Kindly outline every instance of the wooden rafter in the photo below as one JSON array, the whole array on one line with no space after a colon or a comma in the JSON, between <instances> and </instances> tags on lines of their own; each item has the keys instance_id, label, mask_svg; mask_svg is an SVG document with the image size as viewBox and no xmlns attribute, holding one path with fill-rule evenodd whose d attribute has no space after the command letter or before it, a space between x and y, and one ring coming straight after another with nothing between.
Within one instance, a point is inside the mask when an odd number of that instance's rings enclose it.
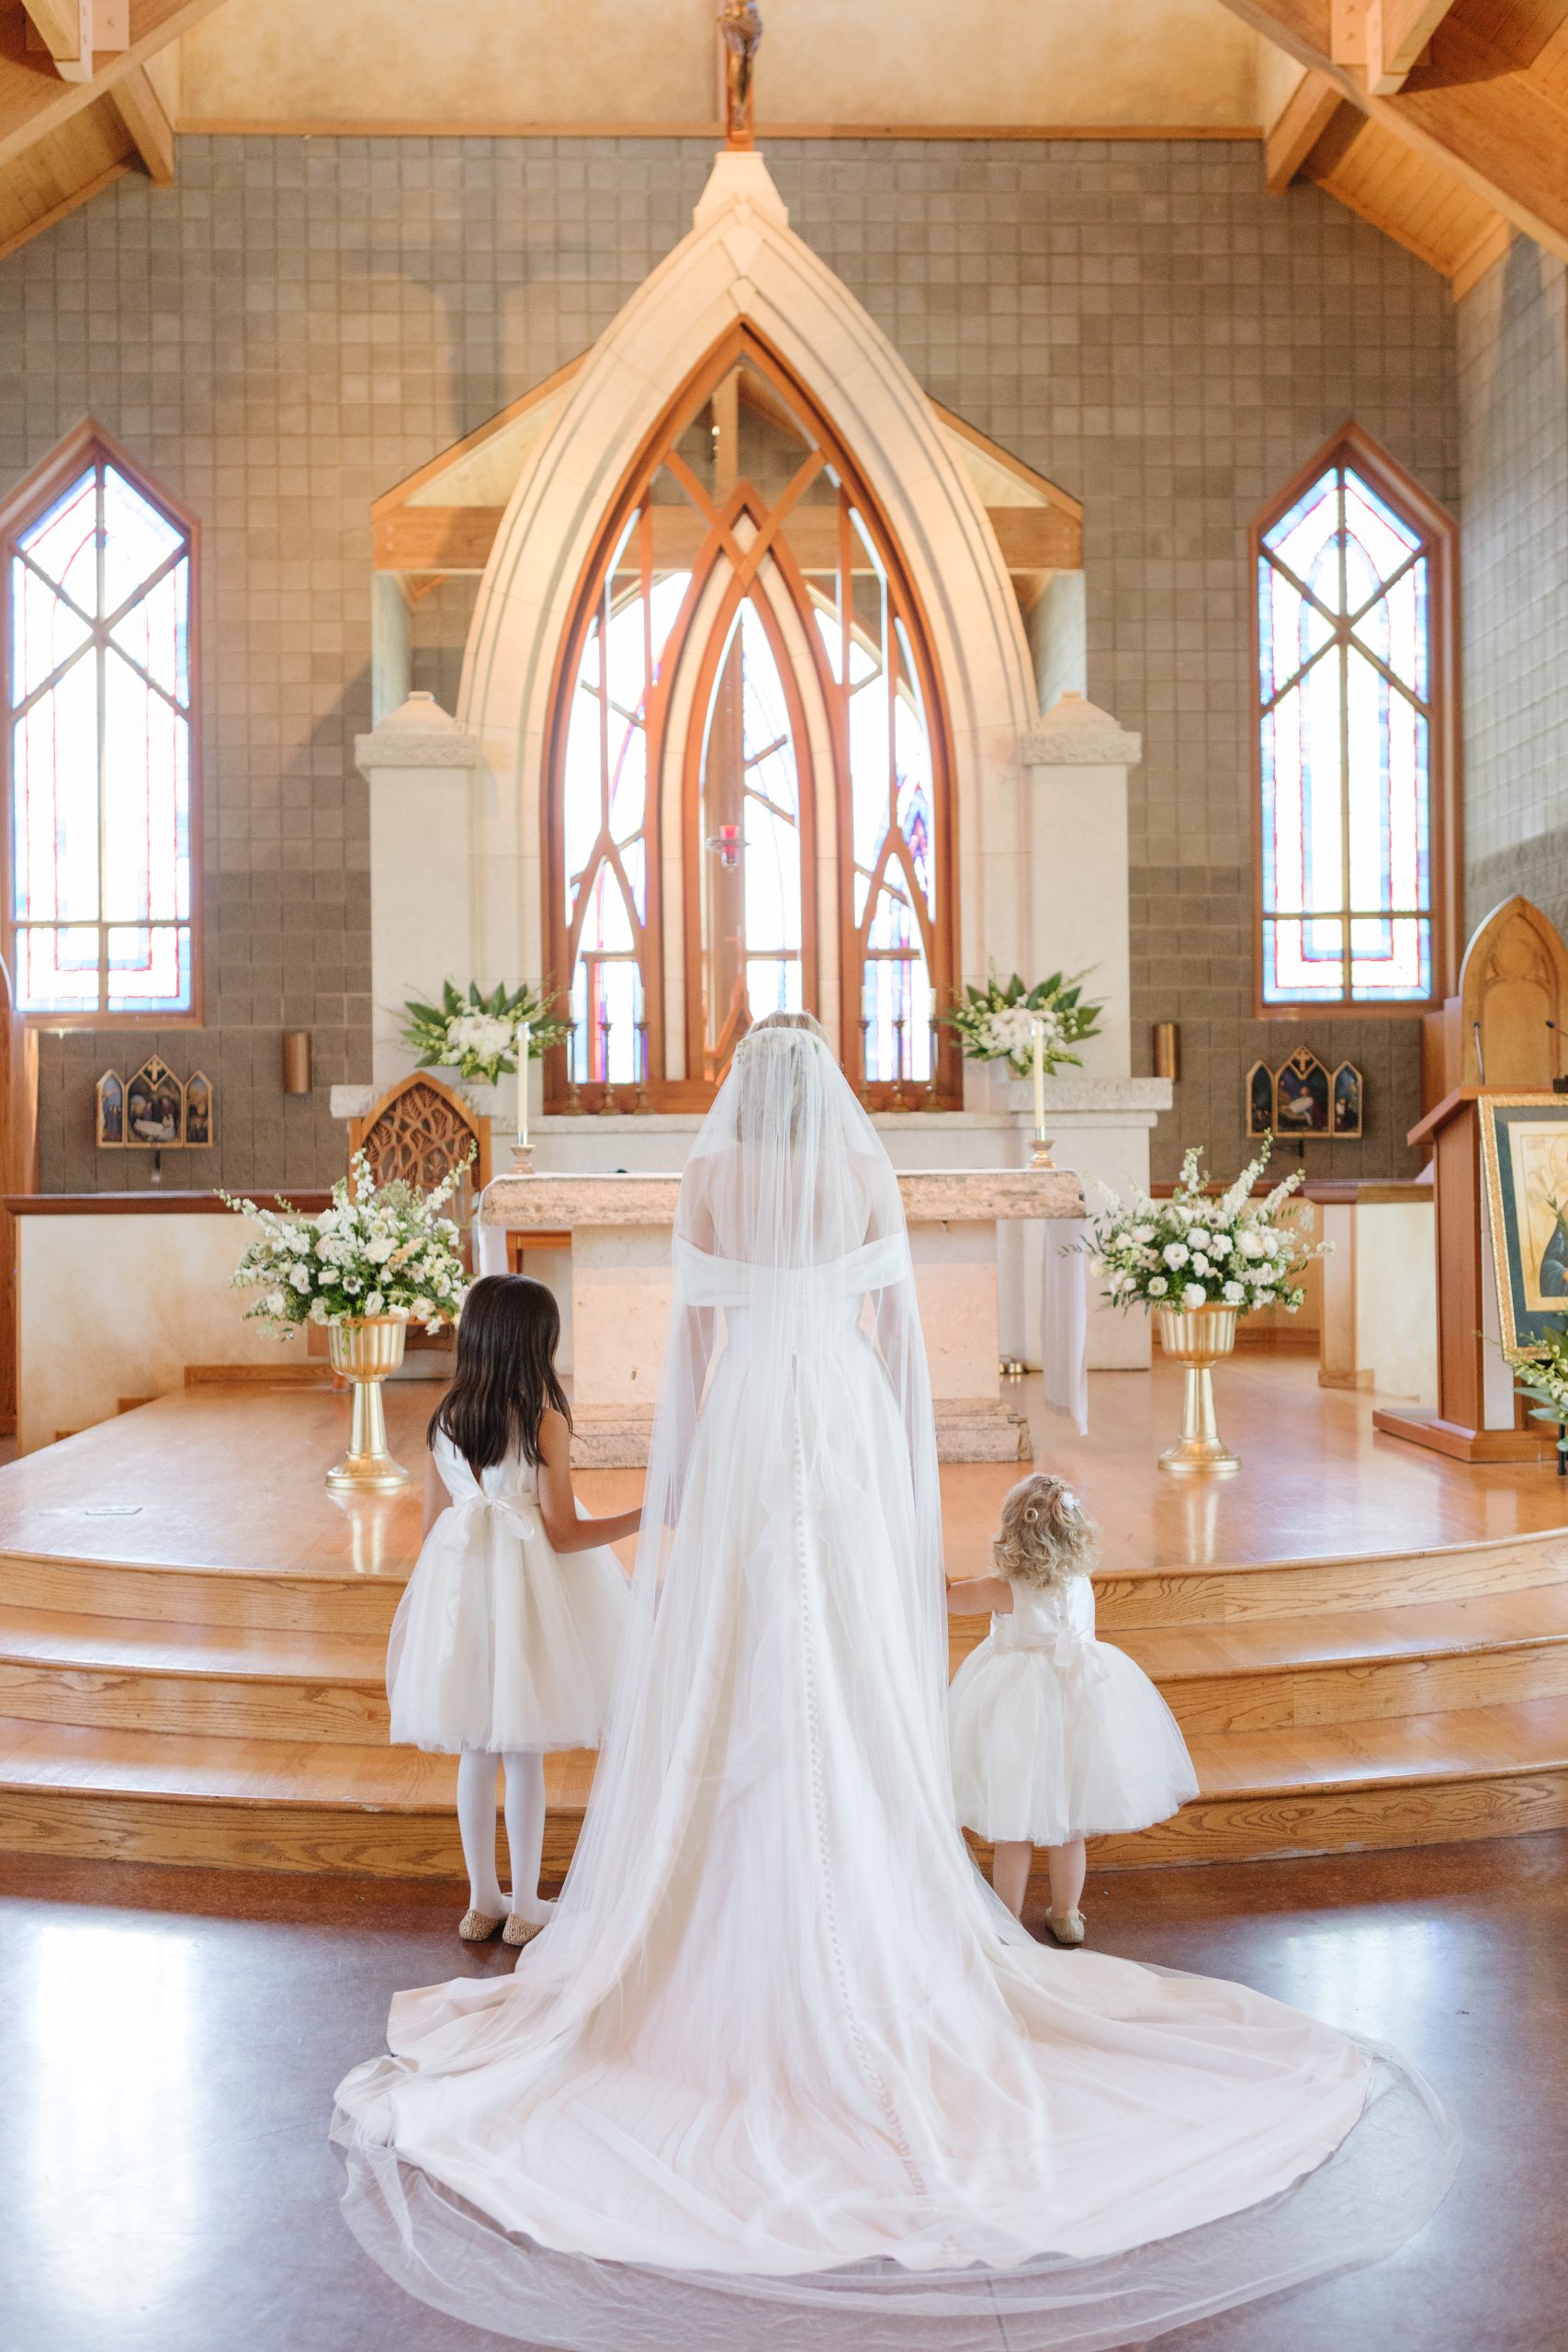
<instances>
[{"instance_id":1,"label":"wooden rafter","mask_svg":"<svg viewBox=\"0 0 1568 2352\"><path fill-rule=\"evenodd\" d=\"M175 175L174 127L144 65L135 65L115 84L109 98L129 132L150 178L158 186L172 185Z\"/></svg>"},{"instance_id":2,"label":"wooden rafter","mask_svg":"<svg viewBox=\"0 0 1568 2352\"><path fill-rule=\"evenodd\" d=\"M1369 86L1366 63L1347 62L1336 51L1337 18L1341 52L1352 37L1341 0L1223 0L1231 11L1329 82L1370 119L1444 169L1548 249L1568 259L1568 0L1537 0L1522 10L1501 0L1461 0L1438 22L1424 54L1393 95L1381 95Z\"/></svg>"},{"instance_id":3,"label":"wooden rafter","mask_svg":"<svg viewBox=\"0 0 1568 2352\"><path fill-rule=\"evenodd\" d=\"M1365 60L1370 91L1386 96L1400 88L1454 4L1454 0L1369 0L1365 28Z\"/></svg>"},{"instance_id":4,"label":"wooden rafter","mask_svg":"<svg viewBox=\"0 0 1568 2352\"><path fill-rule=\"evenodd\" d=\"M1270 193L1281 193L1298 175L1346 102L1336 82L1319 73L1307 73L1300 82L1265 137L1265 184Z\"/></svg>"},{"instance_id":5,"label":"wooden rafter","mask_svg":"<svg viewBox=\"0 0 1568 2352\"><path fill-rule=\"evenodd\" d=\"M136 68L221 5L223 0L130 0L127 47L96 62L97 68L88 81L62 81L51 58L13 46L0 52L0 166L4 166L85 107L93 105Z\"/></svg>"}]
</instances>

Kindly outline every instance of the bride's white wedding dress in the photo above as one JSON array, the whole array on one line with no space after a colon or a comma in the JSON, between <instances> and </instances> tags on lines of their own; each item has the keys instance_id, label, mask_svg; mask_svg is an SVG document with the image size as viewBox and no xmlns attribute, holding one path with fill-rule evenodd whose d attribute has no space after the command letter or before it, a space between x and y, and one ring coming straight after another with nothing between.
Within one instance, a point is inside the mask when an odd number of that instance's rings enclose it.
<instances>
[{"instance_id":1,"label":"bride's white wedding dress","mask_svg":"<svg viewBox=\"0 0 1568 2352\"><path fill-rule=\"evenodd\" d=\"M1452 2176L1458 2135L1427 2086L1398 2061L1244 1987L1034 1945L983 1884L955 1828L943 1723L945 1639L933 1426L902 1212L886 1156L825 1046L805 1031L760 1029L746 1043L699 1137L681 1192L672 1321L628 1632L590 1810L557 1916L506 1980L460 1980L395 1998L386 2056L345 2078L334 2131L349 2153L348 2218L368 2250L417 2295L478 2324L536 2343L604 2348L774 2346L1089 2347L1116 2345L1394 2245L1423 2221Z\"/></svg>"}]
</instances>

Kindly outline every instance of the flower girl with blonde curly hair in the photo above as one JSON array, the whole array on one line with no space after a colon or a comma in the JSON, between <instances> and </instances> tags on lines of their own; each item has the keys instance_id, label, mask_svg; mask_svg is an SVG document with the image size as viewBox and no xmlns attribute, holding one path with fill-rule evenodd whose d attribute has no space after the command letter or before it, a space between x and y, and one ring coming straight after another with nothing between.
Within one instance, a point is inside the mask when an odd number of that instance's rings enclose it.
<instances>
[{"instance_id":1,"label":"flower girl with blonde curly hair","mask_svg":"<svg viewBox=\"0 0 1568 2352\"><path fill-rule=\"evenodd\" d=\"M951 1614L991 1613L990 1634L961 1666L948 1695L952 1758L959 1820L994 1846L993 1885L1014 1916L1021 1916L1034 1847L1046 1849L1051 1898L1046 1923L1058 1944L1081 1945L1086 1837L1137 1830L1172 1815L1199 1790L1178 1724L1151 1681L1126 1653L1096 1638L1092 1581L1098 1532L1077 1495L1060 1478L1035 1473L1010 1490L992 1547L993 1575L948 1583Z\"/></svg>"}]
</instances>

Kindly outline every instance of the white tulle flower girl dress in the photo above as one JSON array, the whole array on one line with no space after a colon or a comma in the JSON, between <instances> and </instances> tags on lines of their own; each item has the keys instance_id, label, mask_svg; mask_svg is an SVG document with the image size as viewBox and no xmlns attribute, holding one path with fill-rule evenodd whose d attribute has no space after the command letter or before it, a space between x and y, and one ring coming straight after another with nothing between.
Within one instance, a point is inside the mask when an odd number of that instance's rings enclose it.
<instances>
[{"instance_id":1,"label":"white tulle flower girl dress","mask_svg":"<svg viewBox=\"0 0 1568 2352\"><path fill-rule=\"evenodd\" d=\"M388 1682L391 1741L437 1752L541 1753L597 1747L626 1618L628 1589L626 1576L607 1546L558 1555L544 1531L535 1468L513 1456L477 1476L446 1434L437 1432L430 1451L452 1500L431 1529L397 1613L389 1650Z\"/></svg>"},{"instance_id":2,"label":"white tulle flower girl dress","mask_svg":"<svg viewBox=\"0 0 1568 2352\"><path fill-rule=\"evenodd\" d=\"M1094 1532L1075 1496L1056 1480L1035 1475L1009 1494L994 1554L998 1576L953 1589L953 1607L962 1608L965 1593L1005 1603L993 1613L989 1634L962 1664L949 1690L949 1726L955 1797L960 1824L1000 1848L1074 1849L1081 1888L1081 1841L1088 1837L1134 1832L1168 1817L1199 1792L1182 1733L1153 1682L1125 1652L1095 1637L1095 1599L1089 1573ZM1065 1907L1057 1903L1055 1869L1050 1925L1060 1942L1083 1940L1075 1894ZM998 1870L998 1890L1010 1899Z\"/></svg>"}]
</instances>

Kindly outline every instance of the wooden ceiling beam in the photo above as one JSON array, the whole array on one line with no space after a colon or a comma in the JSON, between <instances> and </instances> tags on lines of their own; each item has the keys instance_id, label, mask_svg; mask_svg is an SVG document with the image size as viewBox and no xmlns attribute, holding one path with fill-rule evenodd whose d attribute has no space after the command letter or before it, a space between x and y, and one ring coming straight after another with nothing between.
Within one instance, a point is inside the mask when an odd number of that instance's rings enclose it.
<instances>
[{"instance_id":1,"label":"wooden ceiling beam","mask_svg":"<svg viewBox=\"0 0 1568 2352\"><path fill-rule=\"evenodd\" d=\"M1568 114L1529 77L1527 58L1503 62L1495 44L1472 34L1451 14L1440 23L1427 55L1393 96L1380 96L1367 87L1365 68L1342 63L1333 55L1333 0L1223 0L1223 6L1313 70L1333 81L1345 97L1420 154L1439 163L1541 245L1568 260Z\"/></svg>"},{"instance_id":2,"label":"wooden ceiling beam","mask_svg":"<svg viewBox=\"0 0 1568 2352\"><path fill-rule=\"evenodd\" d=\"M96 71L85 81L62 81L51 59L41 53L36 57L10 46L0 51L0 168L113 88L125 75L223 4L221 0L130 0L128 23L129 43L122 51L96 60Z\"/></svg>"},{"instance_id":3,"label":"wooden ceiling beam","mask_svg":"<svg viewBox=\"0 0 1568 2352\"><path fill-rule=\"evenodd\" d=\"M1369 0L1365 31L1365 59L1369 88L1374 95L1388 96L1399 90L1454 4L1454 0Z\"/></svg>"},{"instance_id":4,"label":"wooden ceiling beam","mask_svg":"<svg viewBox=\"0 0 1568 2352\"><path fill-rule=\"evenodd\" d=\"M501 507L408 504L373 515L374 566L378 571L413 573L480 571L484 569L504 511ZM1008 506L987 510L1009 571L1021 573L1082 568L1082 523L1077 516L1054 507ZM663 570L693 564L707 535L707 526L694 509L682 506L653 507L653 561ZM839 555L837 509L800 506L791 514L785 533L797 561L807 571L832 570Z\"/></svg>"},{"instance_id":5,"label":"wooden ceiling beam","mask_svg":"<svg viewBox=\"0 0 1568 2352\"><path fill-rule=\"evenodd\" d=\"M1347 101L1336 83L1321 74L1310 72L1300 82L1265 137L1265 185L1269 193L1281 193L1293 182Z\"/></svg>"},{"instance_id":6,"label":"wooden ceiling beam","mask_svg":"<svg viewBox=\"0 0 1568 2352\"><path fill-rule=\"evenodd\" d=\"M116 82L108 96L130 134L150 178L158 186L172 186L175 176L175 137L173 124L144 66L137 64Z\"/></svg>"}]
</instances>

